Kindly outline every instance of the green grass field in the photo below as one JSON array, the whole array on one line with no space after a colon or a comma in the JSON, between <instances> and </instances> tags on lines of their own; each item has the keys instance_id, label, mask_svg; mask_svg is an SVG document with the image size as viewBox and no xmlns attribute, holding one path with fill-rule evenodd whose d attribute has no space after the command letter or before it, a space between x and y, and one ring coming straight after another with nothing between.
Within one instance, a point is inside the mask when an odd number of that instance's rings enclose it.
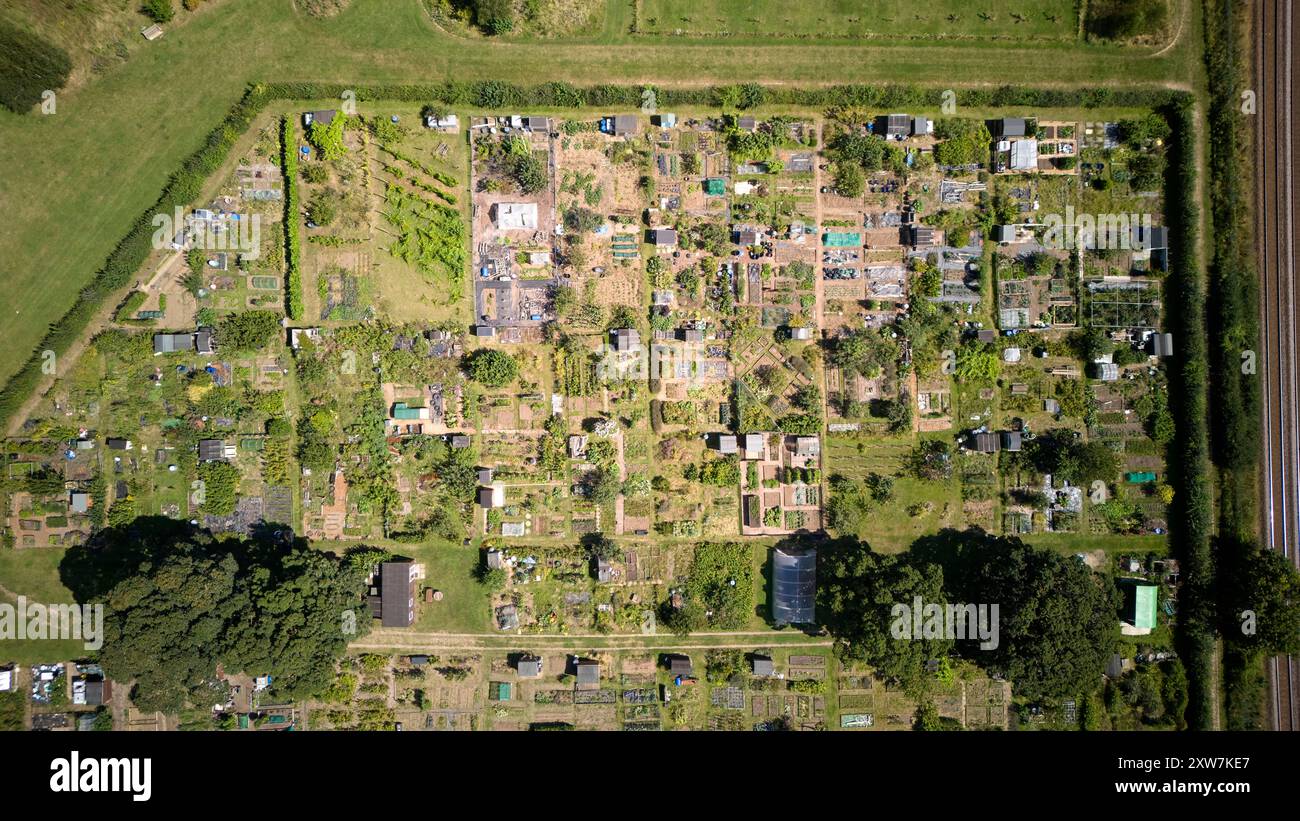
<instances>
[{"instance_id":1,"label":"green grass field","mask_svg":"<svg viewBox=\"0 0 1300 821\"><path fill-rule=\"evenodd\" d=\"M774 0L644 0L638 5L637 32L644 35L756 36L790 38L858 38L863 37L1041 39L1069 41L1080 36L1076 4L1070 0L1038 0L1029 3L1016 0L991 0L974 4L960 0L943 0L921 4L899 0L881 0L867 4L850 0L806 0L798 5Z\"/></svg>"},{"instance_id":2,"label":"green grass field","mask_svg":"<svg viewBox=\"0 0 1300 821\"><path fill-rule=\"evenodd\" d=\"M137 36L142 17L113 32L95 32L95 41L111 46L114 36L129 46L126 54L61 94L54 115L0 113L0 179L4 179L5 231L0 234L0 276L12 294L0 316L0 380L6 380L29 355L48 324L64 312L141 210L154 200L170 172L193 150L249 82L276 78L369 83L491 78L515 82L646 82L691 84L752 81L815 84L849 82L978 83L1144 84L1198 75L1199 4L1186 3L1190 18L1174 48L1156 57L1148 50L1062 41L966 39L924 45L898 40L819 43L732 37L726 43L688 38L638 38L619 22L631 13L616 1L601 34L592 40L550 41L537 39L501 42L449 35L436 28L419 0L357 0L334 18L317 19L298 13L290 0L227 0L178 19L162 39L146 44ZM4 12L72 41L78 29L23 5Z\"/></svg>"},{"instance_id":3,"label":"green grass field","mask_svg":"<svg viewBox=\"0 0 1300 821\"><path fill-rule=\"evenodd\" d=\"M0 601L16 606L17 596L25 596L30 603L52 604L74 602L73 595L60 581L59 566L65 553L62 548L42 548L30 550L12 550L0 551L0 582L6 591L0 594ZM0 644L0 663L11 662L28 665L78 658L87 654L82 642L73 640L6 640Z\"/></svg>"}]
</instances>

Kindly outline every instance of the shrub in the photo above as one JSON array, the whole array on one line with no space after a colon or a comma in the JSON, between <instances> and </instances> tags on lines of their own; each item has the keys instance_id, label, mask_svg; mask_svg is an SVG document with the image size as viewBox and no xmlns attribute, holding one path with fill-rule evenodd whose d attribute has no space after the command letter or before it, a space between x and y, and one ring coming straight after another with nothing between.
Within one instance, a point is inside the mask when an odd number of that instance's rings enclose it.
<instances>
[{"instance_id":1,"label":"shrub","mask_svg":"<svg viewBox=\"0 0 1300 821\"><path fill-rule=\"evenodd\" d=\"M484 349L475 352L467 358L467 369L472 379L490 387L502 387L514 381L518 375L518 363L514 358L502 351L494 349Z\"/></svg>"},{"instance_id":2,"label":"shrub","mask_svg":"<svg viewBox=\"0 0 1300 821\"><path fill-rule=\"evenodd\" d=\"M175 12L174 6L172 0L144 0L140 10L145 15L157 23L168 23L173 19Z\"/></svg>"}]
</instances>

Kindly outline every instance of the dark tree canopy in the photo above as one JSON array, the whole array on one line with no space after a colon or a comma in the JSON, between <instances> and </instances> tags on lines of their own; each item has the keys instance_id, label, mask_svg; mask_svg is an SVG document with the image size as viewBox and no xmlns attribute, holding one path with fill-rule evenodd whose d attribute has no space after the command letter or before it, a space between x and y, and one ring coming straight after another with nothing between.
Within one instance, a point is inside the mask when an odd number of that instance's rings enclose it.
<instances>
[{"instance_id":1,"label":"dark tree canopy","mask_svg":"<svg viewBox=\"0 0 1300 821\"><path fill-rule=\"evenodd\" d=\"M368 562L349 562L305 546L214 540L211 534L165 520L144 517L125 528L104 530L90 546L70 549L59 570L78 601L105 603L104 643L99 655L108 676L121 682L135 681L132 699L141 709L177 712L189 704L206 707L215 691L218 664L228 673L273 676L273 693L278 697L297 700L324 690L334 679L334 659L345 651L347 642L369 630L369 617L362 604Z\"/></svg>"},{"instance_id":2,"label":"dark tree canopy","mask_svg":"<svg viewBox=\"0 0 1300 821\"><path fill-rule=\"evenodd\" d=\"M223 348L230 350L252 351L260 349L270 342L280 331L280 315L267 311L255 310L231 314L224 318L218 328L217 341Z\"/></svg>"},{"instance_id":3,"label":"dark tree canopy","mask_svg":"<svg viewBox=\"0 0 1300 821\"><path fill-rule=\"evenodd\" d=\"M943 573L937 564L916 561L907 555L876 554L862 543L847 543L843 548L821 551L818 573L818 611L834 635L843 642L849 656L867 661L883 677L909 686L917 683L924 672L926 660L943 658L952 650L953 642L944 638L913 637L908 639L895 638L890 631L895 619L893 607L902 603L911 608L917 596L926 604L947 604L943 589Z\"/></svg>"},{"instance_id":4,"label":"dark tree canopy","mask_svg":"<svg viewBox=\"0 0 1300 821\"><path fill-rule=\"evenodd\" d=\"M1074 558L1031 547L1014 538L995 537L972 531L960 533L950 531L922 539L913 551L943 563L949 597L957 602L999 605L999 640L996 650L980 650L977 642L958 642L958 650L985 669L1005 674L1014 684L1017 694L1032 698L1068 696L1095 691L1115 644L1118 604L1114 586Z\"/></svg>"},{"instance_id":5,"label":"dark tree canopy","mask_svg":"<svg viewBox=\"0 0 1300 821\"><path fill-rule=\"evenodd\" d=\"M1237 566L1234 573L1226 575L1232 586L1225 591L1224 633L1231 636L1241 645L1251 650L1271 654L1300 654L1300 575L1283 554L1252 546L1241 558L1233 559Z\"/></svg>"},{"instance_id":6,"label":"dark tree canopy","mask_svg":"<svg viewBox=\"0 0 1300 821\"><path fill-rule=\"evenodd\" d=\"M469 375L476 381L490 387L502 387L514 381L518 374L518 363L511 355L496 349L481 349L467 357L466 364Z\"/></svg>"}]
</instances>

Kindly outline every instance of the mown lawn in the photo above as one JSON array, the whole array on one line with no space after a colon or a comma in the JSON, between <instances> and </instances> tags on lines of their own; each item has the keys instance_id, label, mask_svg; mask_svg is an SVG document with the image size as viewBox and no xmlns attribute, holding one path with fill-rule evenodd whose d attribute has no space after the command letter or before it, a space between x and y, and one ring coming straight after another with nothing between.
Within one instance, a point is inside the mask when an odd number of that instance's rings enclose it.
<instances>
[{"instance_id":1,"label":"mown lawn","mask_svg":"<svg viewBox=\"0 0 1300 821\"><path fill-rule=\"evenodd\" d=\"M490 600L488 590L472 576L481 559L478 549L451 545L446 542L427 545L414 546L404 545L391 547L394 551L424 564L426 576L421 584L442 592L442 601L420 604L415 629L453 633L486 632L491 629Z\"/></svg>"},{"instance_id":2,"label":"mown lawn","mask_svg":"<svg viewBox=\"0 0 1300 821\"><path fill-rule=\"evenodd\" d=\"M1079 35L1077 4L1068 0L990 0L976 4L959 0L939 0L921 4L899 0L881 0L868 4L846 0L805 0L796 6L779 0L642 0L637 17L638 32L645 35L674 36L679 32L691 35L718 34L760 36L828 38L883 36L913 38L926 37L1076 40Z\"/></svg>"},{"instance_id":3,"label":"mown lawn","mask_svg":"<svg viewBox=\"0 0 1300 821\"><path fill-rule=\"evenodd\" d=\"M25 550L0 550L0 584L5 589L0 594L0 601L17 606L17 596L25 596L29 603L52 604L70 603L74 601L72 594L60 581L59 566L66 551L57 547ZM87 656L83 642L74 640L7 640L0 644L0 663L15 662L25 666Z\"/></svg>"}]
</instances>

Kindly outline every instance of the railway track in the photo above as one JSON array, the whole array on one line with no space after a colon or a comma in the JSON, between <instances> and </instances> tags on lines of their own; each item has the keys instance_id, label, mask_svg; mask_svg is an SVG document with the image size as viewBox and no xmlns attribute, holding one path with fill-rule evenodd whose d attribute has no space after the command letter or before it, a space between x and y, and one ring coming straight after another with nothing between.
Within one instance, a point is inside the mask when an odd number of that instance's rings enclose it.
<instances>
[{"instance_id":1,"label":"railway track","mask_svg":"<svg viewBox=\"0 0 1300 821\"><path fill-rule=\"evenodd\" d=\"M1258 0L1254 5L1254 87L1259 105L1256 117L1255 152L1256 243L1261 284L1261 321L1262 363L1266 381L1262 395L1263 433L1262 536L1269 548L1280 551L1300 568L1300 553L1296 548L1300 533L1300 407L1297 345L1300 310L1296 278L1297 226L1295 216L1298 192L1293 177L1297 161L1293 132L1300 127L1300 109L1292 105L1292 90L1299 78L1292 50L1294 26L1291 0ZM1277 730L1300 730L1296 685L1300 682L1300 658L1275 656L1268 661L1270 726Z\"/></svg>"}]
</instances>

